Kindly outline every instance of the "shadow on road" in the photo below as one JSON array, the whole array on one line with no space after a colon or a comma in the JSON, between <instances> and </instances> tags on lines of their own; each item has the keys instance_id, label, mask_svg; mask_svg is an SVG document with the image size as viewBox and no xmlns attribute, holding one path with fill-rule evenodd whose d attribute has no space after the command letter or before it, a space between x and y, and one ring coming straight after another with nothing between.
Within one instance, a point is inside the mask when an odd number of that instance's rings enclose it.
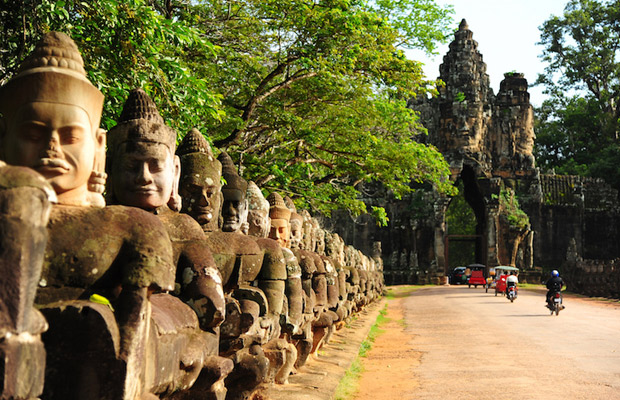
<instances>
[{"instance_id":1,"label":"shadow on road","mask_svg":"<svg viewBox=\"0 0 620 400\"><path fill-rule=\"evenodd\" d=\"M549 316L549 314L547 313L545 314L520 314L510 315L506 315L506 317L541 317L548 318Z\"/></svg>"}]
</instances>

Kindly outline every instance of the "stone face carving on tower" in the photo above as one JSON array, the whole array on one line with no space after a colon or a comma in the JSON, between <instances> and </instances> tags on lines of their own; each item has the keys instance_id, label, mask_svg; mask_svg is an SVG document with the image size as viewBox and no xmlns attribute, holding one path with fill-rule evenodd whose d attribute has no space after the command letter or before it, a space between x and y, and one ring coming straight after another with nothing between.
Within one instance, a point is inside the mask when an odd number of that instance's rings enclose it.
<instances>
[{"instance_id":1,"label":"stone face carving on tower","mask_svg":"<svg viewBox=\"0 0 620 400\"><path fill-rule=\"evenodd\" d=\"M532 153L535 136L533 126L533 111L529 101L528 84L522 73L504 73L505 78L501 83L494 107L492 133L490 140L490 148L494 158L493 166L496 171L502 171L509 174L512 170L517 175L534 169L534 158Z\"/></svg>"},{"instance_id":2,"label":"stone face carving on tower","mask_svg":"<svg viewBox=\"0 0 620 400\"><path fill-rule=\"evenodd\" d=\"M489 78L483 58L477 48L478 44L473 38L473 33L469 28L464 18L455 34L455 39L449 46L450 50L444 57L443 62L440 67L440 79L447 84L440 89L439 103L440 117L438 133L440 137L439 150L458 149L469 154L481 153L491 111L489 106L493 99L493 95L489 87Z\"/></svg>"},{"instance_id":3,"label":"stone face carving on tower","mask_svg":"<svg viewBox=\"0 0 620 400\"><path fill-rule=\"evenodd\" d=\"M534 171L534 160L532 153L534 136L532 106L530 105L527 81L521 73L511 72L506 73L496 97L493 93L482 54L477 50L478 43L473 39L473 33L463 18L440 68L440 78L446 85L439 89L439 97L430 100L420 99L411 102L409 106L419 111L429 132L428 141L439 149L443 153L450 165L455 176L462 170L463 165L469 165L475 170L477 175L509 177L531 175Z\"/></svg>"}]
</instances>

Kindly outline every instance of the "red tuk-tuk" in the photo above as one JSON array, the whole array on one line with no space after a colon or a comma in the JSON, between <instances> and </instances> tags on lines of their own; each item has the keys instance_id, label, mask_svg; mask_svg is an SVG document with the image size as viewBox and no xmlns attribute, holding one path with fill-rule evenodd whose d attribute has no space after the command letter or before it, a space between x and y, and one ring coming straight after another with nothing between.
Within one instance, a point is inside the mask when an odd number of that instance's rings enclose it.
<instances>
[{"instance_id":1,"label":"red tuk-tuk","mask_svg":"<svg viewBox=\"0 0 620 400\"><path fill-rule=\"evenodd\" d=\"M506 280L510 273L514 271L514 272L518 272L519 270L518 268L510 266L497 266L493 269L495 269L495 280L492 284L495 288L495 297L499 293L505 296L506 288Z\"/></svg>"},{"instance_id":2,"label":"red tuk-tuk","mask_svg":"<svg viewBox=\"0 0 620 400\"><path fill-rule=\"evenodd\" d=\"M478 285L486 286L487 282L485 276L485 271L486 267L481 264L471 264L466 267L470 270L471 275L469 276L468 283L468 287L474 286L476 289Z\"/></svg>"}]
</instances>

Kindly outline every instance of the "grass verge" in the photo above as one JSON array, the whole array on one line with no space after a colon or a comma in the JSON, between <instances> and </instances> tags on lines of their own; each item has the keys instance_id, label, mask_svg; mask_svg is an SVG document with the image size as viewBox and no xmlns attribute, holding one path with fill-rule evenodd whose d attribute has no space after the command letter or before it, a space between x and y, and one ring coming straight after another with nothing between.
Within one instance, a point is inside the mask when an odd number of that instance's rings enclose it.
<instances>
[{"instance_id":1,"label":"grass verge","mask_svg":"<svg viewBox=\"0 0 620 400\"><path fill-rule=\"evenodd\" d=\"M368 336L361 345L358 355L352 363L350 367L345 373L338 386L332 399L335 400L349 400L353 398L358 389L360 377L364 371L362 358L367 356L368 352L372 347L372 345L378 336L385 332L381 326L391 320L386 316L388 304L386 304L377 317L369 332ZM384 294L388 302L396 298L408 297L411 293L429 285L401 285L389 287ZM395 322L404 326L406 325L404 319Z\"/></svg>"},{"instance_id":2,"label":"grass verge","mask_svg":"<svg viewBox=\"0 0 620 400\"><path fill-rule=\"evenodd\" d=\"M350 367L345 373L336 390L333 399L336 400L347 400L352 398L358 390L359 380L364 369L361 359L362 357L366 357L373 344L377 337L385 331L379 327L390 320L386 317L387 309L387 303L379 313L375 322L372 326L366 339L362 343L358 355L352 363Z\"/></svg>"}]
</instances>

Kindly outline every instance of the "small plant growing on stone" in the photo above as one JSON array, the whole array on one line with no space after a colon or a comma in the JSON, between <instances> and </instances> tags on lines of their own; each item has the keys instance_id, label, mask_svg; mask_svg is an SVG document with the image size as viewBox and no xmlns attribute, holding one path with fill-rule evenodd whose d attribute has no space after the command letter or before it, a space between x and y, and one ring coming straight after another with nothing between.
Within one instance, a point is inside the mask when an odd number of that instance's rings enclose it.
<instances>
[{"instance_id":1,"label":"small plant growing on stone","mask_svg":"<svg viewBox=\"0 0 620 400\"><path fill-rule=\"evenodd\" d=\"M455 95L454 100L460 103L464 101L465 101L466 97L464 93L463 92L459 92Z\"/></svg>"},{"instance_id":2,"label":"small plant growing on stone","mask_svg":"<svg viewBox=\"0 0 620 400\"><path fill-rule=\"evenodd\" d=\"M500 195L500 205L503 209L505 214L504 214L510 226L517 229L522 230L526 229L530 223L528 215L521 209L514 192L510 189L502 189Z\"/></svg>"}]
</instances>

